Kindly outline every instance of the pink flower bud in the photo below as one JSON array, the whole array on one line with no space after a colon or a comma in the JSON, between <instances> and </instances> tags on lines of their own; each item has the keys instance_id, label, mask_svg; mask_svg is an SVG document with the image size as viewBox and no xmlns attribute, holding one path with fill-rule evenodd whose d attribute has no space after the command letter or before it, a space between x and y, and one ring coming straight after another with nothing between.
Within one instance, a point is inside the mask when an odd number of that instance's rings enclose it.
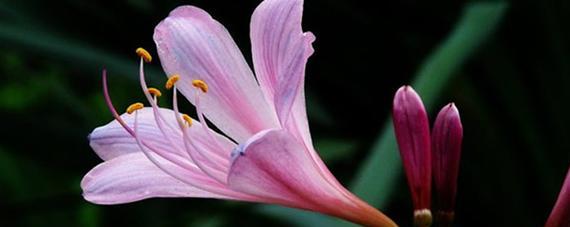
<instances>
[{"instance_id":1,"label":"pink flower bud","mask_svg":"<svg viewBox=\"0 0 570 227\"><path fill-rule=\"evenodd\" d=\"M452 224L453 218L457 184L457 180L459 168L463 130L458 110L454 104L451 103L442 108L437 117L433 127L432 136L433 178L434 177L436 201L438 208L438 214L441 222Z\"/></svg>"},{"instance_id":2,"label":"pink flower bud","mask_svg":"<svg viewBox=\"0 0 570 227\"><path fill-rule=\"evenodd\" d=\"M393 104L393 120L395 133L404 167L411 193L414 205L415 213L422 214L429 214L431 220L430 204L431 190L431 151L429 122L425 108L418 94L409 86L402 86L396 93Z\"/></svg>"}]
</instances>

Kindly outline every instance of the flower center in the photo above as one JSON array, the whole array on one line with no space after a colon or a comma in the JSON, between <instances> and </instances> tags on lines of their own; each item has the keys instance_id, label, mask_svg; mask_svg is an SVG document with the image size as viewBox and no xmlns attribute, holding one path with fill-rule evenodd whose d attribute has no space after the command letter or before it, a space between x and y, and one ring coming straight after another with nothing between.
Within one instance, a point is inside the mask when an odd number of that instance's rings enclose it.
<instances>
[{"instance_id":1,"label":"flower center","mask_svg":"<svg viewBox=\"0 0 570 227\"><path fill-rule=\"evenodd\" d=\"M227 145L222 147L221 141L224 137L216 134L208 127L201 103L201 97L208 92L208 84L202 80L195 80L191 82L195 89L194 98L194 103L200 124L193 128L193 119L186 114L180 114L178 107L178 91L176 84L183 79L177 74L171 75L165 84L165 88L172 91L172 100L175 122L167 121L162 110L158 106L158 97L162 96L161 91L156 88L148 87L145 80L144 71L144 63L148 63L153 59L147 50L139 48L135 51L140 58L139 77L142 89L152 109L158 131L163 135L166 141L173 148L166 151L156 144L145 141L139 134L139 128L138 111L143 109L144 105L138 102L129 106L126 112L134 115L134 124L132 129L125 123L112 106L106 85L106 77L104 77L106 100L115 118L135 139L139 147L151 162L166 173L188 184L193 185L187 180L182 180L186 177L177 172L169 171L168 165L174 165L205 175L219 183L226 184L231 158L229 152L232 148Z\"/></svg>"}]
</instances>

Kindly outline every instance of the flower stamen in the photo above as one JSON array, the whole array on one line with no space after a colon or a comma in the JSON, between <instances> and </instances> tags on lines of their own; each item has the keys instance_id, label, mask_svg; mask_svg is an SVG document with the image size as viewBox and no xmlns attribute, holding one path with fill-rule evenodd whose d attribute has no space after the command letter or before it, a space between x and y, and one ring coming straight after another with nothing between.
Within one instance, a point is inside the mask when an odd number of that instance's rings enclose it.
<instances>
[{"instance_id":1,"label":"flower stamen","mask_svg":"<svg viewBox=\"0 0 570 227\"><path fill-rule=\"evenodd\" d=\"M159 109L157 102L157 97L155 94L153 97L153 90L160 92L158 89L148 87L145 80L144 67L144 62L142 58L139 67L139 75L140 85L142 88L144 94L151 106L153 111L155 121L157 126L159 130L166 139L169 144L173 148L179 152L175 155L185 155L184 148L177 145L173 140L171 136L168 136L167 132L172 131L177 131L174 127L165 120Z\"/></svg>"},{"instance_id":2,"label":"flower stamen","mask_svg":"<svg viewBox=\"0 0 570 227\"><path fill-rule=\"evenodd\" d=\"M173 108L175 116L178 121L181 132L182 130L183 141L186 151L194 163L207 175L219 182L225 184L226 178L227 168L223 158L215 155L212 157L205 154L190 138L188 134L187 127L182 120L186 121L184 115L191 119L188 115L184 114L185 115L180 114L178 106L177 95L177 91L176 86L174 86L173 93ZM210 164L209 165L204 163L203 164L204 160ZM200 160L198 156L200 156L203 160ZM193 149L190 148L191 145ZM212 159L216 158L217 160Z\"/></svg>"},{"instance_id":3,"label":"flower stamen","mask_svg":"<svg viewBox=\"0 0 570 227\"><path fill-rule=\"evenodd\" d=\"M193 157L192 153L186 144L187 136L185 124L181 123L182 117L176 116L181 127L183 139L183 147L179 147L172 139L172 137L168 136L167 130L163 123L167 123L159 110L158 106L152 99L150 90L146 83L144 73L144 62L141 58L139 70L139 76L140 84L147 99L150 102L158 128L173 148L177 150L182 154L188 155L191 160L192 167L196 167L214 179L221 183L224 183L226 169L220 160L224 160L220 157L215 156L214 158L217 158L217 161L213 160L212 157L207 156L199 152L202 158L207 160L211 169L206 169L205 165L203 165L197 157ZM174 100L176 100L176 82L180 79L180 75L174 74L168 80L165 87L168 89L174 88ZM166 124L169 130L176 131L170 124ZM178 114L176 103L174 102L176 114ZM194 149L199 149L194 145L193 145Z\"/></svg>"},{"instance_id":4,"label":"flower stamen","mask_svg":"<svg viewBox=\"0 0 570 227\"><path fill-rule=\"evenodd\" d=\"M139 70L139 78L142 89L153 110L155 121L159 130L174 149L179 151L179 155L188 155L192 162L190 162L192 166L202 171L220 183L224 183L225 175L224 175L226 171L223 166L219 166L221 162L212 160L211 157L200 154L208 160L211 169L204 169L206 168L197 157L193 157L191 151L186 144L185 140L187 139L186 127L181 126L182 133L183 147L179 147L177 143L174 142L172 137L168 135L168 129L175 131L175 130L164 118L159 109L157 104L152 99L151 94L145 80L144 67L144 62L141 58ZM167 89L171 88L174 88L174 100L176 97L176 82L181 78L177 75L173 75L167 82ZM195 145L193 149L198 149ZM181 119L178 115L176 118ZM175 107L177 105L174 101ZM214 157L219 159L221 157ZM166 128L164 125L166 122ZM179 119L179 124L181 123Z\"/></svg>"},{"instance_id":5,"label":"flower stamen","mask_svg":"<svg viewBox=\"0 0 570 227\"><path fill-rule=\"evenodd\" d=\"M182 114L182 119L186 122L188 127L192 126L192 118L190 117L188 117L190 116L186 114Z\"/></svg>"},{"instance_id":6,"label":"flower stamen","mask_svg":"<svg viewBox=\"0 0 570 227\"><path fill-rule=\"evenodd\" d=\"M144 104L139 102L136 103L132 104L126 109L126 112L129 114L135 113L134 112L143 108L144 106Z\"/></svg>"},{"instance_id":7,"label":"flower stamen","mask_svg":"<svg viewBox=\"0 0 570 227\"><path fill-rule=\"evenodd\" d=\"M140 47L135 50L136 54L143 59L146 63L150 63L152 61L152 57L148 51L141 47Z\"/></svg>"},{"instance_id":8,"label":"flower stamen","mask_svg":"<svg viewBox=\"0 0 570 227\"><path fill-rule=\"evenodd\" d=\"M136 112L135 117L133 135L135 139L137 144L141 150L143 154L147 157L147 159L153 163L154 165L165 173L182 182L194 187L200 188L201 186L196 184L191 181L187 179L187 177L181 175L175 172L170 170L166 163L161 163L158 158L166 158L159 155L156 157L148 150L145 148L150 148L152 151L152 148L145 144L138 135L138 112ZM208 188L207 185L205 190L210 190L214 192L219 191L222 193L228 193L221 189L221 190L213 188ZM199 178L203 178L198 175L192 177ZM162 160L169 161L168 159L164 159ZM215 180L214 182L210 182L215 185ZM203 181L207 181L206 179L202 179ZM232 194L235 192L228 192ZM239 192L237 195L240 196ZM154 152L155 154L159 153Z\"/></svg>"},{"instance_id":9,"label":"flower stamen","mask_svg":"<svg viewBox=\"0 0 570 227\"><path fill-rule=\"evenodd\" d=\"M197 88L196 92L195 93L195 98L194 103L195 105L198 118L203 125L205 131L208 137L218 149L218 150L223 151L223 146L219 143L218 139L215 138L213 132L212 134L212 129L210 129L205 119L205 116L202 110L202 108L200 100L201 91L205 93L207 92L208 88L207 84L204 81L200 80L193 80L192 82L193 86Z\"/></svg>"},{"instance_id":10,"label":"flower stamen","mask_svg":"<svg viewBox=\"0 0 570 227\"><path fill-rule=\"evenodd\" d=\"M148 92L154 96L158 97L162 96L162 95L161 91L155 88L151 87L152 88L148 88Z\"/></svg>"},{"instance_id":11,"label":"flower stamen","mask_svg":"<svg viewBox=\"0 0 570 227\"><path fill-rule=\"evenodd\" d=\"M195 171L199 171L198 167L189 163L180 162L180 160L168 153L162 152L152 145L138 139L138 133L130 127L127 124L121 117L115 109L110 97L107 82L106 70L103 70L102 77L103 90L105 101L113 116L122 127L132 136L137 140L137 143L147 158L163 171L169 175L191 186L216 193L219 193L223 195L234 196L241 198L251 198L251 196L236 192L225 190L214 185L218 182L214 181L213 180L212 185L206 184L195 184L191 181L187 180L186 178L166 169L152 156L149 158L151 150L161 158L183 168L191 170L191 173L195 173ZM197 174L190 177L198 178L203 177ZM150 151L143 149L147 147ZM135 121L137 116L135 114ZM209 180L205 179L203 180L207 181Z\"/></svg>"},{"instance_id":12,"label":"flower stamen","mask_svg":"<svg viewBox=\"0 0 570 227\"><path fill-rule=\"evenodd\" d=\"M148 93L152 95L153 96L153 100L155 104L158 104L158 97L160 97L162 95L160 91L160 90L151 87L147 89Z\"/></svg>"},{"instance_id":13,"label":"flower stamen","mask_svg":"<svg viewBox=\"0 0 570 227\"><path fill-rule=\"evenodd\" d=\"M167 81L165 85L165 88L168 90L172 89L177 81L179 81L180 77L178 74L175 74L171 76Z\"/></svg>"},{"instance_id":14,"label":"flower stamen","mask_svg":"<svg viewBox=\"0 0 570 227\"><path fill-rule=\"evenodd\" d=\"M208 85L202 80L196 79L192 81L192 85L197 88L199 88L202 92L207 93L208 89Z\"/></svg>"}]
</instances>

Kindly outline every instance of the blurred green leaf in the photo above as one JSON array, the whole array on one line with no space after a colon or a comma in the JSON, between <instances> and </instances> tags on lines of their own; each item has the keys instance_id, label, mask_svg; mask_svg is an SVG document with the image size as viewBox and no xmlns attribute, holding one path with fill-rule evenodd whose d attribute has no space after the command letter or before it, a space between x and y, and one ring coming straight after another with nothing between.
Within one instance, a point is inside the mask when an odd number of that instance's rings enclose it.
<instances>
[{"instance_id":1,"label":"blurred green leaf","mask_svg":"<svg viewBox=\"0 0 570 227\"><path fill-rule=\"evenodd\" d=\"M307 91L306 97L307 96L306 100L307 112L309 117L310 122L323 125L328 126L334 125L334 119L330 114L323 106L322 102L319 102L318 97L315 95L311 94L311 92Z\"/></svg>"},{"instance_id":2,"label":"blurred green leaf","mask_svg":"<svg viewBox=\"0 0 570 227\"><path fill-rule=\"evenodd\" d=\"M412 84L421 96L427 108L433 110L437 98L447 83L479 45L490 36L499 23L507 7L507 3L495 2L487 2L483 3L475 3L467 5L465 12L453 31L443 43L427 58L418 71ZM372 148L370 155L364 162L359 170L352 188L353 192L364 200L378 207L385 207L392 193L401 170L401 165L396 143L391 118L386 124ZM344 222L331 222L330 218L313 213L303 213L291 209L288 219L299 226L351 226ZM271 209L263 207L263 211L270 213L286 212L284 208L276 207Z\"/></svg>"},{"instance_id":3,"label":"blurred green leaf","mask_svg":"<svg viewBox=\"0 0 570 227\"><path fill-rule=\"evenodd\" d=\"M316 150L319 151L320 157L328 162L333 162L337 160L345 158L351 154L356 149L358 145L356 141L352 141L344 139L330 138L318 138L314 140Z\"/></svg>"},{"instance_id":4,"label":"blurred green leaf","mask_svg":"<svg viewBox=\"0 0 570 227\"><path fill-rule=\"evenodd\" d=\"M79 223L84 227L94 227L101 226L99 222L100 222L101 218L100 217L100 207L92 204L86 203L82 203L78 211L79 215L78 216L78 223Z\"/></svg>"},{"instance_id":5,"label":"blurred green leaf","mask_svg":"<svg viewBox=\"0 0 570 227\"><path fill-rule=\"evenodd\" d=\"M258 210L270 216L274 217L278 219L282 219L287 222L296 226L336 226L342 224L350 226L357 226L353 224L343 220L331 218L319 213L317 213L291 208L272 205L260 205Z\"/></svg>"},{"instance_id":6,"label":"blurred green leaf","mask_svg":"<svg viewBox=\"0 0 570 227\"><path fill-rule=\"evenodd\" d=\"M0 184L3 185L0 191L5 194L9 192L15 192L9 195L23 196L19 193L25 189L25 184L24 179L20 175L19 168L20 170L19 164L15 158L11 156L7 153L0 147Z\"/></svg>"},{"instance_id":7,"label":"blurred green leaf","mask_svg":"<svg viewBox=\"0 0 570 227\"><path fill-rule=\"evenodd\" d=\"M35 162L16 156L4 149L0 148L0 186L1 184L0 193L12 195L8 198L3 199L3 203L9 203L17 201L28 201L34 199L50 197L55 197L62 194L69 193L76 193L77 187L71 189L65 186L69 179L69 174L64 174L60 172L51 171L47 168L40 166ZM39 188L43 190L36 190Z\"/></svg>"},{"instance_id":8,"label":"blurred green leaf","mask_svg":"<svg viewBox=\"0 0 570 227\"><path fill-rule=\"evenodd\" d=\"M20 111L25 109L39 101L42 94L45 94L46 89L41 89L34 87L30 85L14 84L6 84L0 87L0 107L5 110L15 110Z\"/></svg>"},{"instance_id":9,"label":"blurred green leaf","mask_svg":"<svg viewBox=\"0 0 570 227\"><path fill-rule=\"evenodd\" d=\"M422 97L424 103L427 108L433 108L437 97L442 91L444 87L453 75L461 68L464 63L477 49L483 42L493 35L493 32L501 20L507 8L508 4L504 2L482 2L480 3L473 3L468 5L461 19L453 31L448 37L423 64L416 75L412 84Z\"/></svg>"},{"instance_id":10,"label":"blurred green leaf","mask_svg":"<svg viewBox=\"0 0 570 227\"><path fill-rule=\"evenodd\" d=\"M223 226L223 220L219 218L215 218L207 217L208 218L200 219L192 222L187 226L194 226L211 227L218 227Z\"/></svg>"},{"instance_id":11,"label":"blurred green leaf","mask_svg":"<svg viewBox=\"0 0 570 227\"><path fill-rule=\"evenodd\" d=\"M31 26L14 25L7 23L0 23L0 38L3 42L16 44L38 54L49 55L49 57L58 57L64 60L68 60L72 59L74 64L82 65L83 67L101 70L106 67L110 73L118 73L122 75L129 75L133 80L138 78L137 60L133 56L132 60L123 58L118 55L105 51L69 38L60 36ZM162 74L156 66L147 66L146 69L148 77L155 77Z\"/></svg>"}]
</instances>

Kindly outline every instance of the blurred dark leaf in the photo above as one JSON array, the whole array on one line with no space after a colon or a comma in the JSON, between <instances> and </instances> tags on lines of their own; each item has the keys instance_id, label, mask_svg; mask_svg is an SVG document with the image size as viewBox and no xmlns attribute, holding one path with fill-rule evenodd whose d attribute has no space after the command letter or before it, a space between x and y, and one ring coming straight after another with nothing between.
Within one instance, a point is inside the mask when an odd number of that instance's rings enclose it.
<instances>
[{"instance_id":1,"label":"blurred dark leaf","mask_svg":"<svg viewBox=\"0 0 570 227\"><path fill-rule=\"evenodd\" d=\"M77 222L83 227L94 227L101 226L100 221L101 217L101 208L98 206L86 203L79 206L81 207L78 210L78 216L77 214L78 219Z\"/></svg>"},{"instance_id":2,"label":"blurred dark leaf","mask_svg":"<svg viewBox=\"0 0 570 227\"><path fill-rule=\"evenodd\" d=\"M121 75L129 75L133 80L138 78L137 62L133 51L133 60L125 59L117 55L86 44L39 29L35 27L25 26L18 26L0 22L0 39L4 42L19 45L31 52L41 55L58 58L64 61L71 61L68 63L79 64L86 68L90 68L96 70L102 70L104 66L111 73L117 73ZM147 66L147 74L149 78L156 77L163 74L154 66Z\"/></svg>"},{"instance_id":3,"label":"blurred dark leaf","mask_svg":"<svg viewBox=\"0 0 570 227\"><path fill-rule=\"evenodd\" d=\"M55 172L43 167L37 163L22 158L12 154L4 149L0 148L0 186L1 184L0 193L12 196L4 198L0 207L19 202L30 201L45 198L54 197L71 193L78 193L78 187L74 185L72 188L68 187L69 179L74 179L67 173Z\"/></svg>"}]
</instances>

